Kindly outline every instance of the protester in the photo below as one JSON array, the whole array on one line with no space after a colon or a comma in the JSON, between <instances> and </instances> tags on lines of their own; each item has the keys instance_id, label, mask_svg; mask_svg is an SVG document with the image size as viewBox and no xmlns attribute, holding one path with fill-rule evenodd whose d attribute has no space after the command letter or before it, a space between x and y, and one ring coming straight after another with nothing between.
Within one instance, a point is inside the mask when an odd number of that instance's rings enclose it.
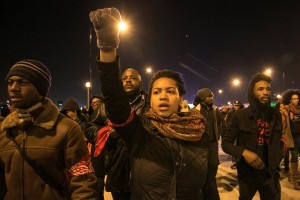
<instances>
[{"instance_id":1,"label":"protester","mask_svg":"<svg viewBox=\"0 0 300 200\"><path fill-rule=\"evenodd\" d=\"M239 188L239 199L244 200L252 199L256 192L258 191L261 199L270 199L279 200L281 195L279 179L279 165L284 155L283 144L281 141L282 131L282 120L280 112L274 108L270 106L271 96L271 78L263 73L258 73L254 75L249 83L248 90L248 100L250 106L235 113L234 114L231 121L228 126L222 141L222 147L224 152L235 157L236 159ZM235 146L235 142L237 138L237 142Z\"/></svg>"},{"instance_id":2,"label":"protester","mask_svg":"<svg viewBox=\"0 0 300 200\"><path fill-rule=\"evenodd\" d=\"M84 138L79 126L73 121L62 115L52 101L46 97L51 83L51 75L47 67L39 61L26 59L18 62L13 65L6 76L11 107L11 112L0 124L0 183L6 183L1 185L0 190L0 199L8 199L12 200L29 199L97 199L96 192L96 178L93 172L90 159Z\"/></svg>"},{"instance_id":3,"label":"protester","mask_svg":"<svg viewBox=\"0 0 300 200\"><path fill-rule=\"evenodd\" d=\"M202 195L202 188L206 179L207 163L207 149L206 144L202 137L204 133L204 118L200 115L199 111L193 110L186 113L178 113L180 104L185 93L185 89L183 81L180 75L176 72L168 70L157 72L150 81L149 90L149 96L151 107L143 116L138 117L130 106L128 98L123 88L119 73L119 58L116 54L116 50L119 44L119 30L117 25L122 20L119 11L114 8L106 8L104 9L99 9L90 13L90 18L93 23L97 38L97 45L100 50L100 55L97 60L102 93L105 97L104 101L109 119L116 132L120 133L127 145L131 163L131 182L132 190L131 199L201 199Z\"/></svg>"},{"instance_id":4,"label":"protester","mask_svg":"<svg viewBox=\"0 0 300 200\"><path fill-rule=\"evenodd\" d=\"M200 111L203 116L207 119L206 130L205 128L205 133L208 137L209 151L208 168L208 172L207 179L205 185L203 189L203 195L205 200L220 200L219 193L217 187L216 177L218 169L219 162L218 153L218 142L220 135L221 130L225 131L225 126L222 122L221 116L219 111L217 107L213 103L213 98L214 96L211 90L207 88L203 88L198 90L193 103L195 107L193 108Z\"/></svg>"},{"instance_id":5,"label":"protester","mask_svg":"<svg viewBox=\"0 0 300 200\"><path fill-rule=\"evenodd\" d=\"M101 129L107 126L108 120L105 111L105 107L102 96L94 96L91 100L91 109L94 111L90 113L89 121L87 123L83 123L83 131L85 135L87 141L93 167L95 171L95 174L97 178L99 196L99 200L104 200L104 196L105 174L106 176L105 169L105 163L106 157L105 144L107 140L108 135L101 135Z\"/></svg>"},{"instance_id":6,"label":"protester","mask_svg":"<svg viewBox=\"0 0 300 200\"><path fill-rule=\"evenodd\" d=\"M288 109L288 105L287 108L283 103L279 102L278 101L274 107L275 108L279 110L282 116L282 130L283 134L282 137L288 149L287 150L283 160L284 164L284 172L288 173L289 171L289 161L290 163L289 149L294 148L294 142L290 127L290 123L289 116L287 109Z\"/></svg>"},{"instance_id":7,"label":"protester","mask_svg":"<svg viewBox=\"0 0 300 200\"><path fill-rule=\"evenodd\" d=\"M225 123L226 120L226 117L228 113L230 110L227 105L222 105L220 109L220 113L222 122L223 123L226 125L226 121Z\"/></svg>"},{"instance_id":8,"label":"protester","mask_svg":"<svg viewBox=\"0 0 300 200\"><path fill-rule=\"evenodd\" d=\"M100 95L96 95L92 97L90 101L90 105L88 109L88 115L89 117L92 116L92 115L98 107L100 104L102 100L103 102L103 97L99 96Z\"/></svg>"},{"instance_id":9,"label":"protester","mask_svg":"<svg viewBox=\"0 0 300 200\"><path fill-rule=\"evenodd\" d=\"M283 93L282 99L282 103L288 106L285 108L287 109L288 117L290 124L290 130L292 134L294 143L294 147L289 149L291 153L290 166L290 177L289 179L293 185L294 189L296 190L300 190L300 186L298 182L300 179L300 177L298 173L298 160L300 153L300 105L299 100L300 94L300 90L293 89L289 89Z\"/></svg>"},{"instance_id":10,"label":"protester","mask_svg":"<svg viewBox=\"0 0 300 200\"><path fill-rule=\"evenodd\" d=\"M119 133L110 134L106 146L107 153L106 168L107 173L106 186L106 190L111 192L114 200L129 200L131 196L130 181L130 165L128 152L126 144ZM143 84L141 76L138 71L132 68L128 68L122 73L121 78L124 90L129 100L130 105L134 110L137 115L143 115L149 109L150 105L148 100L147 95L143 90Z\"/></svg>"},{"instance_id":11,"label":"protester","mask_svg":"<svg viewBox=\"0 0 300 200\"><path fill-rule=\"evenodd\" d=\"M88 117L87 119L86 115L82 114L81 110L77 101L73 98L70 98L66 100L62 107L61 112L63 114L76 122L81 126L82 124L83 123L88 121Z\"/></svg>"},{"instance_id":12,"label":"protester","mask_svg":"<svg viewBox=\"0 0 300 200\"><path fill-rule=\"evenodd\" d=\"M233 105L233 109L229 111L226 117L226 121L225 122L227 126L229 125L232 119L234 113L244 108L244 106L239 100L235 100L237 101L234 101ZM235 157L232 156L232 162L231 169L236 169L236 161Z\"/></svg>"}]
</instances>

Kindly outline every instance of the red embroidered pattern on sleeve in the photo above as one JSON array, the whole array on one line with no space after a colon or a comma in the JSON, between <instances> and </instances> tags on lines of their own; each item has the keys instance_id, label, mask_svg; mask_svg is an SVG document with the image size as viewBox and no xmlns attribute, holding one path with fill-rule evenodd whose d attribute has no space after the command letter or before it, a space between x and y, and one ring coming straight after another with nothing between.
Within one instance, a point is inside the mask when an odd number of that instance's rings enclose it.
<instances>
[{"instance_id":1,"label":"red embroidered pattern on sleeve","mask_svg":"<svg viewBox=\"0 0 300 200\"><path fill-rule=\"evenodd\" d=\"M69 177L79 176L94 172L89 154L88 152L86 155L84 155L80 161L74 165L69 169L67 170L68 174L68 178Z\"/></svg>"}]
</instances>

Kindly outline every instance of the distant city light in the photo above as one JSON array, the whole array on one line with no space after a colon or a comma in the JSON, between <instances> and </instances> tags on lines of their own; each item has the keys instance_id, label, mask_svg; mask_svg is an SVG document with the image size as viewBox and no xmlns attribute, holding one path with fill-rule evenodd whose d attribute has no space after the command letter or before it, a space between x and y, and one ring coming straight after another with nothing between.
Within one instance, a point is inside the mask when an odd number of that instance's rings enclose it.
<instances>
[{"instance_id":1,"label":"distant city light","mask_svg":"<svg viewBox=\"0 0 300 200\"><path fill-rule=\"evenodd\" d=\"M220 89L219 88L218 93L222 94L224 92L222 91L224 90Z\"/></svg>"}]
</instances>

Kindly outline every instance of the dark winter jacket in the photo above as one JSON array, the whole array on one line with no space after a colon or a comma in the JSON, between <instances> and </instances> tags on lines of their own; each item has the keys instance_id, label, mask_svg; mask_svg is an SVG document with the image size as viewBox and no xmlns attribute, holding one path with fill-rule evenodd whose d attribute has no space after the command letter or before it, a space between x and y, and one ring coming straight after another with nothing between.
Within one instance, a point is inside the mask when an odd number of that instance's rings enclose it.
<instances>
[{"instance_id":1,"label":"dark winter jacket","mask_svg":"<svg viewBox=\"0 0 300 200\"><path fill-rule=\"evenodd\" d=\"M131 174L130 169L130 164L127 146L125 142L119 133L115 132L110 135L106 144L106 153L107 151L106 160L106 169L107 177L105 186L107 191L115 192L118 191L126 192L131 190L130 187L130 178ZM135 100L130 103L130 105L138 116L143 115L150 108L150 104L147 95L143 90L136 96Z\"/></svg>"},{"instance_id":2,"label":"dark winter jacket","mask_svg":"<svg viewBox=\"0 0 300 200\"><path fill-rule=\"evenodd\" d=\"M226 133L222 141L222 147L224 152L234 156L237 160L237 167L239 175L246 175L249 171L254 170L251 166L247 164L242 156L243 151L246 149L256 153L258 132L258 128L251 106L244 109L235 112L229 125ZM281 122L281 114L274 109L274 111L272 115L272 119L270 125L270 142L268 146L268 152L269 170L270 174L274 174L277 170L284 153L283 149L283 145L281 142L282 131ZM235 139L237 139L237 143L235 146L234 143Z\"/></svg>"},{"instance_id":3,"label":"dark winter jacket","mask_svg":"<svg viewBox=\"0 0 300 200\"><path fill-rule=\"evenodd\" d=\"M200 142L190 142L168 138L159 133L157 129L153 127L147 118L139 117L135 114L132 121L121 127L115 127L116 131L120 133L127 145L130 157L131 165L131 176L132 194L131 199L138 200L148 199L153 200L162 199L166 200L177 199L185 199L194 200L201 199L202 187L206 181L207 163L207 142L203 140ZM98 62L98 66L103 95L106 97L105 102L108 116L113 123L118 124L122 124L126 122L131 112L131 108L121 83L118 61L111 63L104 63Z\"/></svg>"},{"instance_id":4,"label":"dark winter jacket","mask_svg":"<svg viewBox=\"0 0 300 200\"><path fill-rule=\"evenodd\" d=\"M102 151L100 155L96 157L94 157L95 145L95 139L99 130L107 125L108 120L105 111L105 106L103 102L100 102L99 106L97 108L91 115L89 118L89 122L87 123L83 123L81 124L83 129L84 134L87 140L87 142L91 144L91 157L93 166L97 177L104 177L105 175L105 149L103 150Z\"/></svg>"},{"instance_id":5,"label":"dark winter jacket","mask_svg":"<svg viewBox=\"0 0 300 200\"><path fill-rule=\"evenodd\" d=\"M193 108L199 110L203 116L207 119L207 123L205 133L210 136L208 137L210 142L215 141L213 142L217 142L219 140L220 136L224 134L225 132L225 124L221 117L220 112L217 107L218 106L213 105L211 106L213 107L209 108L202 103L199 103ZM210 123L212 122L214 123L209 125L208 123ZM211 127L211 129L210 129L207 127Z\"/></svg>"},{"instance_id":6,"label":"dark winter jacket","mask_svg":"<svg viewBox=\"0 0 300 200\"><path fill-rule=\"evenodd\" d=\"M46 173L53 178L58 184L63 185L66 183L70 187L72 199L97 199L96 186L96 178L91 167L87 149L83 134L78 124L59 113L58 108L47 98L43 103L42 107L31 113L33 117L33 124L25 129L21 129L17 126L15 126L11 117L12 113L5 118L0 124L1 129L0 136L0 195L0 199L19 200L34 200L38 199L49 200L63 199L59 192L49 186L33 169L21 156L12 140L8 136L8 130L11 130L11 135L26 153L30 159Z\"/></svg>"},{"instance_id":7,"label":"dark winter jacket","mask_svg":"<svg viewBox=\"0 0 300 200\"><path fill-rule=\"evenodd\" d=\"M233 114L232 119L227 127L226 132L222 140L222 147L225 153L227 153L233 156L237 159L237 165L238 177L240 178L246 175L251 172L259 172L259 171L250 166L244 159L242 156L243 151L246 149L251 151L256 152L258 148L258 144L259 128L256 121L258 118L259 113L268 114L270 123L269 130L269 144L267 145L266 156L267 154L268 167L267 172L272 175L278 172L278 168L284 154L283 145L281 141L282 131L282 120L281 115L279 111L269 106L263 110L260 108L258 103L255 99L253 91L255 83L252 79L249 84L248 91L248 99L250 106L238 111ZM236 146L234 143L236 139Z\"/></svg>"}]
</instances>

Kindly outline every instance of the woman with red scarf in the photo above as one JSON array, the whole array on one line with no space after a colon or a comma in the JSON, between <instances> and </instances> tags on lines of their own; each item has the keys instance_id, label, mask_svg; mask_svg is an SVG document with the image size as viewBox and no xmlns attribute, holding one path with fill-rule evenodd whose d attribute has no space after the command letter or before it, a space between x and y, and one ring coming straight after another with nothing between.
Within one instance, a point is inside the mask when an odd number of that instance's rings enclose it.
<instances>
[{"instance_id":1,"label":"woman with red scarf","mask_svg":"<svg viewBox=\"0 0 300 200\"><path fill-rule=\"evenodd\" d=\"M180 112L180 106L186 91L183 80L179 73L171 70L165 70L157 72L152 78L149 85L149 96L151 107L143 116L138 117L130 106L128 99L124 91L120 77L119 62L119 58L116 53L117 48L119 44L119 34L118 23L122 20L118 10L114 8L106 8L104 9L99 9L90 13L90 17L97 35L97 45L100 50L100 54L97 60L101 89L104 97L104 101L108 118L112 127L119 133L127 145L130 159L131 173L131 182L132 190L131 199L146 199L153 200L162 199L166 200L177 199L198 200L202 199L202 188L206 180L207 168L207 142L204 134L205 124L205 120L198 110L193 109L187 112Z\"/></svg>"}]
</instances>

